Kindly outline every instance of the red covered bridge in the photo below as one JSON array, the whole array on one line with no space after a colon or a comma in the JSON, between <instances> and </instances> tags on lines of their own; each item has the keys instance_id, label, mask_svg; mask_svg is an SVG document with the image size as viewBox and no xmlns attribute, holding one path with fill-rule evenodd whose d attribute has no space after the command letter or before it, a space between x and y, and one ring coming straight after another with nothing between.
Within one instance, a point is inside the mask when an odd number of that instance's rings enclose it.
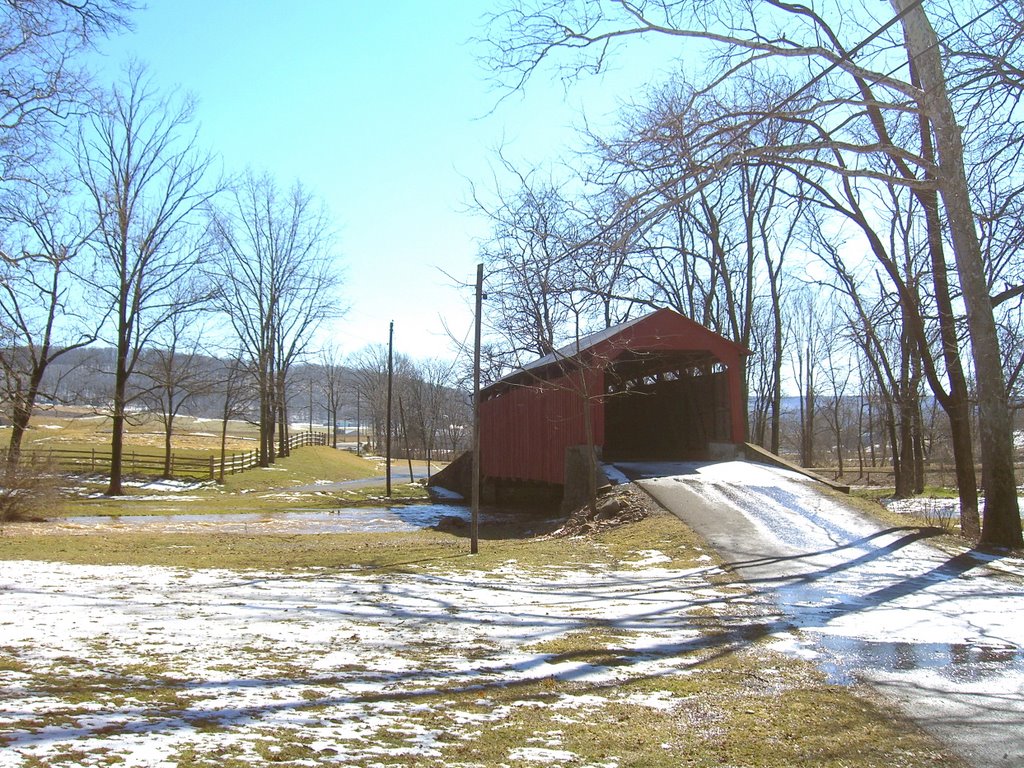
<instances>
[{"instance_id":1,"label":"red covered bridge","mask_svg":"<svg viewBox=\"0 0 1024 768\"><path fill-rule=\"evenodd\" d=\"M743 358L749 351L672 310L661 310L588 336L513 373L482 390L480 407L481 473L486 494L510 486L536 485L558 490L564 485L567 448L593 444L605 461L703 458L716 444L742 444L746 436L743 408ZM589 409L589 428L584 404Z\"/></svg>"}]
</instances>

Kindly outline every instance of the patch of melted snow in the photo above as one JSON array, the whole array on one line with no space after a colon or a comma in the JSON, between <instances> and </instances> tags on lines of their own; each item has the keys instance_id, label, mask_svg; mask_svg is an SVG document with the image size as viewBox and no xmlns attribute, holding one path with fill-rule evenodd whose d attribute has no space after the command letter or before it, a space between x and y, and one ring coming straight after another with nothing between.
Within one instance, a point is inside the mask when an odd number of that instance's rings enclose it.
<instances>
[{"instance_id":1,"label":"patch of melted snow","mask_svg":"<svg viewBox=\"0 0 1024 768\"><path fill-rule=\"evenodd\" d=\"M371 756L398 755L435 759L440 755L435 733L415 719L418 712L434 710L415 693L451 687L493 686L544 678L597 681L607 686L608 695L562 696L543 705L527 699L509 706L550 707L554 722L574 722L587 711L624 698L617 683L638 677L689 673L684 655L700 632L688 618L715 570L547 568L529 572L512 560L491 571L382 573L364 569L277 573L0 561L0 594L8 620L0 617L0 646L18 664L0 671L0 692L5 702L0 728L0 768L50 760L71 750L81 754L84 767L122 759L126 765L173 765L175 754L192 749L211 754L226 750L258 765L266 761L256 750L270 732L286 732L331 763L373 762ZM537 644L591 628L595 621L622 634L625 651L611 667L568 661L528 650ZM57 692L42 697L33 690L33 675L100 681L87 704ZM482 722L498 722L511 711L507 705L487 712L451 712L448 730L467 739ZM146 685L170 688L173 704L164 709L130 698L140 684L139 665L159 671ZM578 760L574 754L546 744L520 748L518 760L559 764ZM654 694L638 705L669 707L669 700ZM60 726L37 727L38 718L59 716Z\"/></svg>"},{"instance_id":2,"label":"patch of melted snow","mask_svg":"<svg viewBox=\"0 0 1024 768\"><path fill-rule=\"evenodd\" d=\"M577 755L570 751L545 748L529 747L519 747L510 751L509 760L550 764L555 763L577 763Z\"/></svg>"}]
</instances>

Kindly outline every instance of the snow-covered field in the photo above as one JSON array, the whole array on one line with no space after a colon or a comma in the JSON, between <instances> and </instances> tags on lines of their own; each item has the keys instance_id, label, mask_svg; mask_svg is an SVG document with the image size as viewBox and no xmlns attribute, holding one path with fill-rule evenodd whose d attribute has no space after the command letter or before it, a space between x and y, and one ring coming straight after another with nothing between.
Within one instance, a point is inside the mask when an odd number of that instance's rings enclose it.
<instances>
[{"instance_id":1,"label":"snow-covered field","mask_svg":"<svg viewBox=\"0 0 1024 768\"><path fill-rule=\"evenodd\" d=\"M1019 561L937 551L905 529L885 530L823 497L803 479L734 463L689 473L685 479L720 506L742 510L756 528L783 541L787 554L773 560L797 567L789 578L768 572L748 590L719 587L721 571L703 554L704 567L674 570L655 542L638 547L629 560L612 567L557 564L527 567L511 559L484 572L413 563L401 569L341 568L278 573L0 561L0 768L36 765L88 766L265 765L338 765L437 764L452 744L471 744L485 733L506 727L511 712L541 706L519 687L552 681L593 684L583 695L569 686L553 687L544 702L551 726L500 755L501 765L627 765L627 753L582 759L571 750L563 734L623 704L638 712L683 712L688 699L668 682L696 674L695 663L717 651L702 628L714 614L727 644L754 628L778 650L819 662L839 679L866 676L881 684L970 696L984 707L1002 698L1004 716L1017 718L1021 709L1024 590ZM616 654L561 652L559 642L596 630L614 635ZM623 683L647 680L643 695Z\"/></svg>"},{"instance_id":2,"label":"snow-covered field","mask_svg":"<svg viewBox=\"0 0 1024 768\"><path fill-rule=\"evenodd\" d=\"M885 499L881 501L887 509L895 513L912 515L931 524L956 528L960 512L959 500L954 498L939 498L917 497L909 499ZM979 500L979 509L983 514L985 505L983 496ZM1024 495L1018 499L1019 508L1024 512Z\"/></svg>"},{"instance_id":3,"label":"snow-covered field","mask_svg":"<svg viewBox=\"0 0 1024 768\"><path fill-rule=\"evenodd\" d=\"M70 753L78 761L62 765L104 765L115 759L127 766L173 766L185 755L230 756L247 764L265 765L268 741L306 745L308 764L371 764L383 755L436 759L440 739L468 740L504 718L516 703L490 709L486 692L494 687L550 679L607 683L601 696L560 695L551 705L566 728L613 700L658 710L675 706L672 694L655 692L646 697L617 692L616 684L624 679L686 673L695 656L682 654L699 635L689 611L727 597L706 581L716 569L663 570L661 552L646 550L619 570L552 567L527 573L513 561L491 571L448 573L416 569L401 573L354 569L282 574L136 567L102 567L32 562L0 562L0 696L4 702L0 716L0 766L53 765ZM597 625L612 627L632 654L627 663L602 666L538 651L534 646ZM520 744L507 760L522 764L572 764L556 734L537 744ZM481 693L464 709L431 695L435 691L478 688ZM423 725L431 717L442 717L444 728Z\"/></svg>"}]
</instances>

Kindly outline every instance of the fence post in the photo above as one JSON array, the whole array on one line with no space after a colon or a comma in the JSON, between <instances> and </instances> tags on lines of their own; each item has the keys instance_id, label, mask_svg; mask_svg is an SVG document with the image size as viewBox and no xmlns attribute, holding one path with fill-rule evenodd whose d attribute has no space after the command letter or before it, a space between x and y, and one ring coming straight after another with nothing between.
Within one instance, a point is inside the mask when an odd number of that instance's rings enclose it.
<instances>
[{"instance_id":1,"label":"fence post","mask_svg":"<svg viewBox=\"0 0 1024 768\"><path fill-rule=\"evenodd\" d=\"M216 479L215 464L215 458L212 454L209 458L209 472L211 481Z\"/></svg>"}]
</instances>

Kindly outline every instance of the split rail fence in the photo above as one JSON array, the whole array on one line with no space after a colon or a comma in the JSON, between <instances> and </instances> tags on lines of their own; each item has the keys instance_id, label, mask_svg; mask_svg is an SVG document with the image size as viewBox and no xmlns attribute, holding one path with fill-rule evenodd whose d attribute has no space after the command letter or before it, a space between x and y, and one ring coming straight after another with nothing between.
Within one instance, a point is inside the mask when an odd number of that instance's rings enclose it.
<instances>
[{"instance_id":1,"label":"split rail fence","mask_svg":"<svg viewBox=\"0 0 1024 768\"><path fill-rule=\"evenodd\" d=\"M21 450L20 464L30 466L43 466L70 473L107 474L111 471L111 454L109 449L68 449L55 447L39 448L26 447ZM171 477L218 480L222 475L236 474L256 467L259 462L259 451L255 450L226 454L222 459L219 452L205 456L182 456L172 453L170 465ZM165 459L162 453L143 452L130 448L122 455L122 471L127 475L162 476L165 468ZM328 435L322 432L301 432L290 435L287 441L289 450L305 446L323 446L328 444Z\"/></svg>"},{"instance_id":2,"label":"split rail fence","mask_svg":"<svg viewBox=\"0 0 1024 768\"><path fill-rule=\"evenodd\" d=\"M895 471L891 466L867 466L860 468L856 462L846 467L841 474L836 466L821 466L808 469L822 476L853 483L890 485L894 483ZM943 487L954 487L956 483L956 467L950 462L931 462L925 464L925 484ZM1015 463L1015 471L1018 478L1024 477L1024 464ZM982 469L980 465L975 465L976 479L980 487L982 479Z\"/></svg>"}]
</instances>

